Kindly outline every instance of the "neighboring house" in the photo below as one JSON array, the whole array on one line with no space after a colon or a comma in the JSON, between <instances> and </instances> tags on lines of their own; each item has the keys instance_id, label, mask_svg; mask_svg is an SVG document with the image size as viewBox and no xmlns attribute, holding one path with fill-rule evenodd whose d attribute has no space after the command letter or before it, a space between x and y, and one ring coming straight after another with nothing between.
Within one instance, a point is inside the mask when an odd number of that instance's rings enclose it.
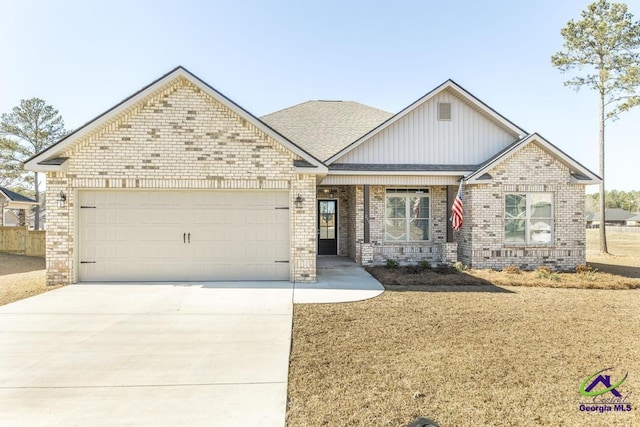
<instances>
[{"instance_id":1,"label":"neighboring house","mask_svg":"<svg viewBox=\"0 0 640 427\"><path fill-rule=\"evenodd\" d=\"M20 226L20 219L18 215L14 211L9 209L5 209L4 212L4 219L2 223L2 226L11 227L15 227Z\"/></svg>"},{"instance_id":2,"label":"neighboring house","mask_svg":"<svg viewBox=\"0 0 640 427\"><path fill-rule=\"evenodd\" d=\"M626 220L626 225L629 226L640 226L640 214L636 213L635 215L631 217Z\"/></svg>"},{"instance_id":3,"label":"neighboring house","mask_svg":"<svg viewBox=\"0 0 640 427\"><path fill-rule=\"evenodd\" d=\"M544 264L563 271L585 263L584 185L599 184L600 178L539 135L525 132L450 79L395 115L354 102L312 101L283 110L259 119L180 66L27 161L26 169L47 172L47 283L70 283L78 281L183 280L283 280L315 282L317 255L346 255L362 264L382 263L390 257L405 263L425 259L434 263L459 261L477 268L501 268L513 264L526 269ZM450 230L450 207L463 178L464 223L459 233Z\"/></svg>"},{"instance_id":4,"label":"neighboring house","mask_svg":"<svg viewBox=\"0 0 640 427\"><path fill-rule=\"evenodd\" d=\"M0 187L0 214L1 226L18 226L20 222L19 217L13 210L24 210L26 216L28 221L30 211L33 206L37 205L36 201L30 198L17 193L3 187ZM14 217L18 219L16 223Z\"/></svg>"},{"instance_id":5,"label":"neighboring house","mask_svg":"<svg viewBox=\"0 0 640 427\"><path fill-rule=\"evenodd\" d=\"M605 224L613 226L627 226L627 221L631 219L635 214L620 208L606 208L605 211ZM592 213L586 215L587 228L595 227L599 227L600 223L600 212Z\"/></svg>"}]
</instances>

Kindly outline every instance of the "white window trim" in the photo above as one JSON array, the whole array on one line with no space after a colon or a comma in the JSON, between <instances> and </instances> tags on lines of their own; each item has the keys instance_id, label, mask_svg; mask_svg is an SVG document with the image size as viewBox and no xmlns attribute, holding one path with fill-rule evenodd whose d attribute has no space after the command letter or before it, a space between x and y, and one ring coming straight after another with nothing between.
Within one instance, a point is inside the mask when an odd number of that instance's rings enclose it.
<instances>
[{"instance_id":1,"label":"white window trim","mask_svg":"<svg viewBox=\"0 0 640 427\"><path fill-rule=\"evenodd\" d=\"M503 245L512 247L515 246L555 246L555 192L538 192L534 191L532 192L512 192L504 193L502 210L502 214L503 224L502 222ZM530 201L529 194L551 194L551 238L549 242L530 242L529 236L530 232ZM524 195L526 199L525 234L525 242L509 242L505 241L505 224L507 220L506 215L506 197L509 195Z\"/></svg>"},{"instance_id":2,"label":"white window trim","mask_svg":"<svg viewBox=\"0 0 640 427\"><path fill-rule=\"evenodd\" d=\"M384 243L391 243L415 244L432 242L432 200L430 188L418 188L414 189L396 188L385 188L384 207ZM429 218L422 218L428 220L428 232L429 240L409 240L410 232L409 226L411 218L407 216L408 211L405 212L405 222L406 220L405 230L406 240L387 240L387 236L386 227L387 223L386 210L387 197L404 197L407 199L415 196L428 198L429 202ZM415 192L402 192L394 193L393 190L415 190ZM387 190L392 190L392 192L387 193ZM405 205L408 206L408 199Z\"/></svg>"}]
</instances>

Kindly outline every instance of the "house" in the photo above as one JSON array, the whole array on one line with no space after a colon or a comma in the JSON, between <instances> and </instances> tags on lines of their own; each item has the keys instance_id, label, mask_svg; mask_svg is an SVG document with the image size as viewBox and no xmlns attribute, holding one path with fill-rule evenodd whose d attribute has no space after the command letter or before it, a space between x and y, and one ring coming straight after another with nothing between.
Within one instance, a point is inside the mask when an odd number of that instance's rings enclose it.
<instances>
[{"instance_id":1,"label":"house","mask_svg":"<svg viewBox=\"0 0 640 427\"><path fill-rule=\"evenodd\" d=\"M546 265L565 271L585 262L584 187L601 182L600 178L537 133L527 133L450 79L395 115L353 102L319 101L300 104L259 119L182 67L178 67L27 161L25 168L47 173L47 283L70 283L81 281L286 280L297 282L315 282L317 255L346 255L362 264L382 263L390 257L404 263L425 259L437 264L459 261L478 268L500 268L514 264L526 269ZM464 222L460 231L453 231L449 225L450 209L462 179Z\"/></svg>"},{"instance_id":2,"label":"house","mask_svg":"<svg viewBox=\"0 0 640 427\"><path fill-rule=\"evenodd\" d=\"M18 214L14 211L24 211L28 221L30 211L33 206L38 205L35 200L12 191L4 187L0 187L0 219L1 221L0 226L19 226L20 222Z\"/></svg>"},{"instance_id":3,"label":"house","mask_svg":"<svg viewBox=\"0 0 640 427\"><path fill-rule=\"evenodd\" d=\"M15 211L9 209L5 209L4 212L4 218L2 224L2 226L7 227L16 227L20 226L20 220L19 216L15 213Z\"/></svg>"},{"instance_id":4,"label":"house","mask_svg":"<svg viewBox=\"0 0 640 427\"><path fill-rule=\"evenodd\" d=\"M605 211L605 224L609 226L627 226L627 221L631 219L635 214L620 208L606 208ZM586 215L587 227L589 228L593 227L597 228L600 224L600 212L592 213Z\"/></svg>"},{"instance_id":5,"label":"house","mask_svg":"<svg viewBox=\"0 0 640 427\"><path fill-rule=\"evenodd\" d=\"M640 213L636 213L638 214L633 214L635 215L631 217L626 220L626 225L629 226L640 226Z\"/></svg>"}]
</instances>

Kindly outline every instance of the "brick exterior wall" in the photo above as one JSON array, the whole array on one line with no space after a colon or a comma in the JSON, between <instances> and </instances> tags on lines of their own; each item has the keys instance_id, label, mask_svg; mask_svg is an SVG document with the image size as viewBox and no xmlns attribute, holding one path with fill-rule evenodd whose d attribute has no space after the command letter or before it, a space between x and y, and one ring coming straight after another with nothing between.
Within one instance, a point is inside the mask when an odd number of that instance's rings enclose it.
<instances>
[{"instance_id":1,"label":"brick exterior wall","mask_svg":"<svg viewBox=\"0 0 640 427\"><path fill-rule=\"evenodd\" d=\"M531 143L489 172L493 178L492 183L484 185L466 185L463 192L464 212L464 223L461 231L457 235L459 259L465 264L478 268L502 269L510 265L514 265L524 270L531 270L543 265L559 271L569 271L585 262L586 229L584 213L585 193L584 186L571 183L570 170L535 143ZM506 193L526 193L529 192L553 192L554 227L552 244L546 245L533 244L529 245L504 243L504 201Z\"/></svg>"},{"instance_id":2,"label":"brick exterior wall","mask_svg":"<svg viewBox=\"0 0 640 427\"><path fill-rule=\"evenodd\" d=\"M347 186L348 208L348 243L347 252L349 257L356 262L362 264L362 244L364 240L364 187L361 185Z\"/></svg>"},{"instance_id":3,"label":"brick exterior wall","mask_svg":"<svg viewBox=\"0 0 640 427\"><path fill-rule=\"evenodd\" d=\"M74 270L75 248L74 236L77 231L76 189L211 189L290 189L291 280L298 282L314 282L316 255L316 180L314 175L296 173L292 161L298 158L287 149L212 98L186 79L179 78L161 88L153 95L120 115L111 122L88 135L63 154L68 158L68 171L47 174L47 284L73 283L77 278ZM58 194L61 190L67 194L67 205L61 209L57 205ZM303 208L295 209L295 199L299 193L304 200Z\"/></svg>"},{"instance_id":4,"label":"brick exterior wall","mask_svg":"<svg viewBox=\"0 0 640 427\"><path fill-rule=\"evenodd\" d=\"M370 186L370 243L354 242L356 253L360 253L360 258L355 260L364 265L384 264L387 259L393 259L403 264L414 264L421 260L426 260L434 264L447 262L446 239L446 227L448 226L446 196L446 187L442 186L429 187L431 231L430 242L385 242L385 196L387 186ZM361 213L356 214L355 220L356 224L362 223L364 209Z\"/></svg>"}]
</instances>

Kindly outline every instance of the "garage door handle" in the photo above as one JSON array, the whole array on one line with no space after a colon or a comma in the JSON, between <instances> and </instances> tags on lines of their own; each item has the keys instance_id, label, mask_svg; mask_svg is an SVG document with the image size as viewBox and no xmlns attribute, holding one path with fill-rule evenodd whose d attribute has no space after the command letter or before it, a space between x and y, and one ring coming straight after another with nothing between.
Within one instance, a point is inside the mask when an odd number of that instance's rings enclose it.
<instances>
[{"instance_id":1,"label":"garage door handle","mask_svg":"<svg viewBox=\"0 0 640 427\"><path fill-rule=\"evenodd\" d=\"M183 233L183 243L186 243L186 233Z\"/></svg>"},{"instance_id":2,"label":"garage door handle","mask_svg":"<svg viewBox=\"0 0 640 427\"><path fill-rule=\"evenodd\" d=\"M190 233L188 233L188 243L190 243Z\"/></svg>"}]
</instances>

